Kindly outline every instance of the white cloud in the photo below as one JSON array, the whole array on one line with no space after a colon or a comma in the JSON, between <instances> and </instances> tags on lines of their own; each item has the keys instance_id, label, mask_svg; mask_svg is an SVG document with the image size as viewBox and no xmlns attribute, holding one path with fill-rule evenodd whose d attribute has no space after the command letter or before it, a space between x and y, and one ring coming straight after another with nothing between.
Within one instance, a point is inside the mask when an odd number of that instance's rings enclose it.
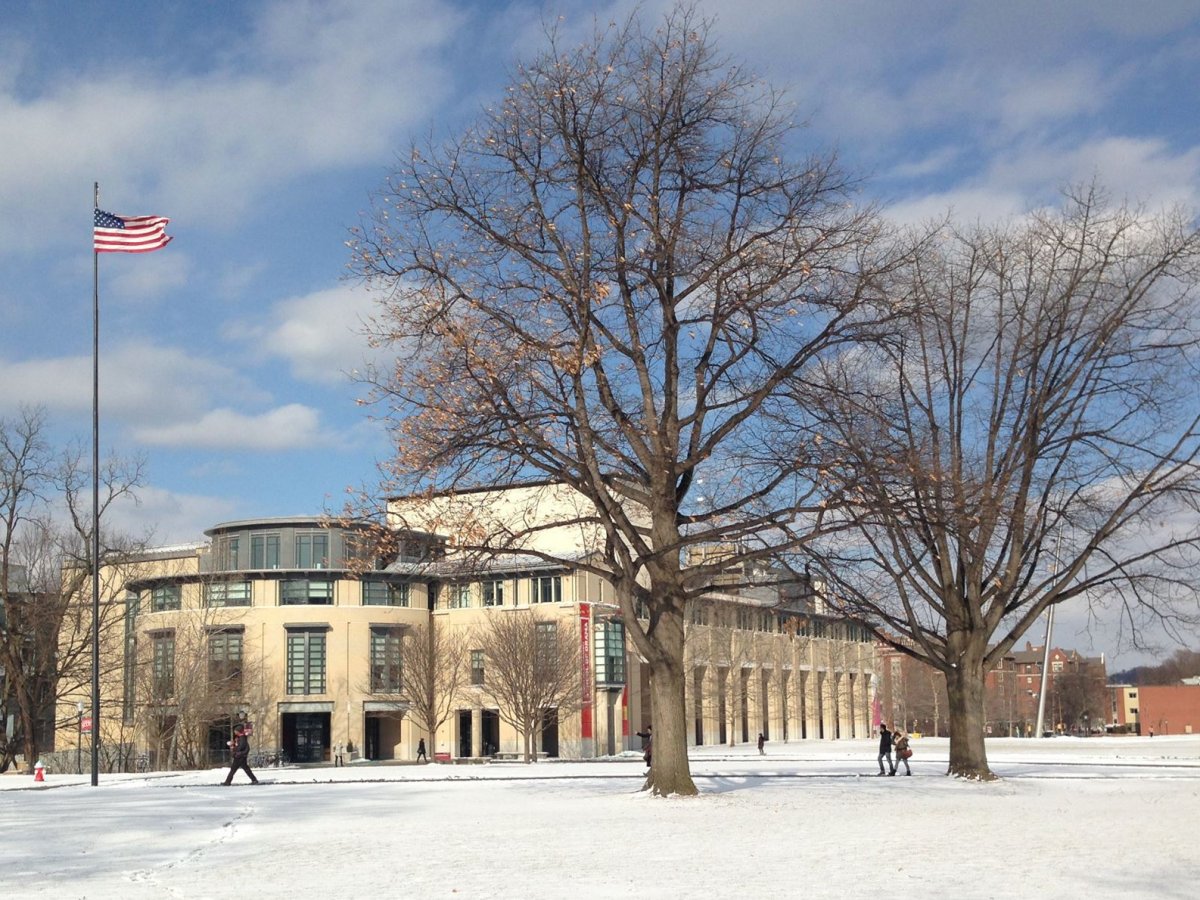
<instances>
[{"instance_id":1,"label":"white cloud","mask_svg":"<svg viewBox=\"0 0 1200 900\"><path fill-rule=\"evenodd\" d=\"M0 197L6 214L0 222L0 247L33 249L74 240L79 232L80 185L98 179L104 192L100 205L125 214L156 212L222 227L290 179L309 172L384 160L403 129L424 119L445 92L449 79L435 53L455 38L461 15L444 2L372 2L278 2L263 7L247 37L206 69L178 77L159 59L131 59L119 70L75 68L75 81L47 82L42 93L30 93L31 84L0 81L0 134L21 136L5 143L5 164L0 170ZM124 209L124 198L137 197L144 208Z\"/></svg>"},{"instance_id":2,"label":"white cloud","mask_svg":"<svg viewBox=\"0 0 1200 900\"><path fill-rule=\"evenodd\" d=\"M333 439L321 433L319 412L314 408L300 404L289 404L257 415L249 415L225 408L209 411L196 420L163 426L142 426L132 430L137 439L149 445L202 448L241 449L255 451L275 451L298 450L331 443Z\"/></svg>"},{"instance_id":3,"label":"white cloud","mask_svg":"<svg viewBox=\"0 0 1200 900\"><path fill-rule=\"evenodd\" d=\"M191 271L190 256L171 247L171 252L138 255L124 260L105 260L100 276L104 279L102 301L106 305L115 303L124 306L132 304L145 305L152 303L169 302L172 292L186 286ZM136 263L127 265L123 262Z\"/></svg>"},{"instance_id":4,"label":"white cloud","mask_svg":"<svg viewBox=\"0 0 1200 900\"><path fill-rule=\"evenodd\" d=\"M293 376L304 381L325 384L345 384L351 372L362 369L365 361L377 358L378 354L369 348L364 334L365 324L374 312L376 296L361 286L346 284L282 300L272 306L266 321L260 323L232 322L224 329L226 338L251 343L255 350L287 361Z\"/></svg>"},{"instance_id":5,"label":"white cloud","mask_svg":"<svg viewBox=\"0 0 1200 900\"><path fill-rule=\"evenodd\" d=\"M191 354L180 348L133 342L102 350L100 380L102 414L131 425L178 421L193 417L210 406L212 397L236 395L246 402L262 402L268 396L245 378L221 364ZM22 361L0 360L0 409L15 409L19 404L43 405L52 412L76 413L92 408L92 359L89 355L40 358Z\"/></svg>"},{"instance_id":6,"label":"white cloud","mask_svg":"<svg viewBox=\"0 0 1200 900\"><path fill-rule=\"evenodd\" d=\"M154 546L168 546L203 541L205 529L236 517L240 514L236 503L232 499L175 492L161 487L151 485L138 488L135 499L123 499L111 505L106 513L105 526L119 533L146 539Z\"/></svg>"},{"instance_id":7,"label":"white cloud","mask_svg":"<svg viewBox=\"0 0 1200 900\"><path fill-rule=\"evenodd\" d=\"M958 221L996 221L1025 213L1035 206L1059 204L1063 188L1097 179L1117 203L1144 204L1152 211L1178 204L1190 209L1200 208L1200 147L1175 151L1163 140L1150 138L1103 137L1074 144L1030 141L1015 147L1007 154L999 154L983 171L948 190L907 197L888 208L889 217L901 223L916 223L940 218L950 211Z\"/></svg>"}]
</instances>

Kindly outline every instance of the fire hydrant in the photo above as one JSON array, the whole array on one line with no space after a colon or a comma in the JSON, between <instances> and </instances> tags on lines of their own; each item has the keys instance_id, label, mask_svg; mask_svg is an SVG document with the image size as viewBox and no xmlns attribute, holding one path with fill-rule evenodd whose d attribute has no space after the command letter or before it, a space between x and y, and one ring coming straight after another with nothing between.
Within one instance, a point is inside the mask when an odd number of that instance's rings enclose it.
<instances>
[{"instance_id":1,"label":"fire hydrant","mask_svg":"<svg viewBox=\"0 0 1200 900\"><path fill-rule=\"evenodd\" d=\"M44 772L45 768L43 762L40 760L35 763L35 776L34 778L35 782L45 782Z\"/></svg>"}]
</instances>

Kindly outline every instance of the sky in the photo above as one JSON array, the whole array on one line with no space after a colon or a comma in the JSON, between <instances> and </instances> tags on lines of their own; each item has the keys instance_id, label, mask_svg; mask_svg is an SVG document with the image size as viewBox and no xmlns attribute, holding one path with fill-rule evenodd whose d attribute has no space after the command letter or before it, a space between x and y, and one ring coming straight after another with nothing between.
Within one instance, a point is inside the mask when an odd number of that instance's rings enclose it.
<instances>
[{"instance_id":1,"label":"sky","mask_svg":"<svg viewBox=\"0 0 1200 900\"><path fill-rule=\"evenodd\" d=\"M877 778L875 740L767 744L764 758L751 747L694 749L690 764L700 797L655 799L640 792L643 768L637 756L609 761L329 767L258 769L259 787L239 772L229 788L219 786L224 770L101 777L96 788L84 777L50 772L41 786L29 775L0 775L0 807L5 811L0 891L11 900L210 898L372 897L435 898L711 898L715 900L890 898L973 900L1008 898L1131 900L1195 897L1200 868L1195 846L1195 812L1200 793L1200 736L988 741L989 761L1002 780L984 784L946 777L947 740L914 739L913 777Z\"/></svg>"},{"instance_id":2,"label":"sky","mask_svg":"<svg viewBox=\"0 0 1200 900\"><path fill-rule=\"evenodd\" d=\"M359 402L366 390L352 376L374 357L362 334L373 299L347 277L349 235L411 140L456 134L501 92L515 62L540 48L544 22L583 35L597 19L624 18L635 3L394 0L147 2L6 0L0 32L0 416L13 416L22 404L45 406L57 439L90 442L92 318L91 204L98 181L101 207L121 215L169 215L172 244L146 255L104 254L100 260L102 452L144 458L147 474L137 504L118 509L113 524L162 544L189 542L220 521L338 510L348 488L376 483L376 462L389 454L384 432ZM806 126L796 152L833 151L862 179L862 196L906 223L952 213L968 220L1005 217L1054 201L1064 185L1099 178L1116 197L1149 205L1200 204L1200 7L1190 0L1057 0L887 2L883 0L700 0L720 47L783 91ZM1075 645L1117 654L1115 633ZM657 17L666 3L643 0L643 15Z\"/></svg>"}]
</instances>

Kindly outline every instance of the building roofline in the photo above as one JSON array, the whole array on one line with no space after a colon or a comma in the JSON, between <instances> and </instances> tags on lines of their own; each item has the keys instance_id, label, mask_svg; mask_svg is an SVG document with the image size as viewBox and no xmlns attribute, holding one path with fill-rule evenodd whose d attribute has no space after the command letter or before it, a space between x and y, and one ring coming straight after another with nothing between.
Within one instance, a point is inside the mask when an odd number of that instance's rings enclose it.
<instances>
[{"instance_id":1,"label":"building roofline","mask_svg":"<svg viewBox=\"0 0 1200 900\"><path fill-rule=\"evenodd\" d=\"M405 500L417 500L500 492L515 489L543 487L557 485L567 486L565 482L558 479L540 479L534 480L508 483L433 490L425 492L391 495L384 498L387 503Z\"/></svg>"},{"instance_id":2,"label":"building roofline","mask_svg":"<svg viewBox=\"0 0 1200 900\"><path fill-rule=\"evenodd\" d=\"M328 527L328 516L303 515L288 516L266 517L231 521L220 523L204 531L204 535L211 536L231 530L241 530L254 527L280 527L288 524Z\"/></svg>"}]
</instances>

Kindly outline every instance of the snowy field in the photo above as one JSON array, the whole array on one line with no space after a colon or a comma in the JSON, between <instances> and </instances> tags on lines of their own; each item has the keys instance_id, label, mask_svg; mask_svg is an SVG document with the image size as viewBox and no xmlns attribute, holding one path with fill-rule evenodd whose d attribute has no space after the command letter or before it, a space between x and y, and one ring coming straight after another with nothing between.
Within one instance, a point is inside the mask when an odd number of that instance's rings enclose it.
<instances>
[{"instance_id":1,"label":"snowy field","mask_svg":"<svg viewBox=\"0 0 1200 900\"><path fill-rule=\"evenodd\" d=\"M49 774L44 786L25 775L0 775L0 898L311 898L317 900L352 898L890 898L1197 898L1200 892L1200 736L989 741L989 759L1002 780L984 785L945 778L948 742L929 738L914 741L913 777L877 778L874 741L768 744L765 758L749 747L694 750L693 769L702 797L656 800L639 793L644 768L636 755L596 762L493 763L484 765L375 765L261 770L262 787L251 787L240 772L233 788L221 787L222 771L103 777L95 789L86 777Z\"/></svg>"}]
</instances>

